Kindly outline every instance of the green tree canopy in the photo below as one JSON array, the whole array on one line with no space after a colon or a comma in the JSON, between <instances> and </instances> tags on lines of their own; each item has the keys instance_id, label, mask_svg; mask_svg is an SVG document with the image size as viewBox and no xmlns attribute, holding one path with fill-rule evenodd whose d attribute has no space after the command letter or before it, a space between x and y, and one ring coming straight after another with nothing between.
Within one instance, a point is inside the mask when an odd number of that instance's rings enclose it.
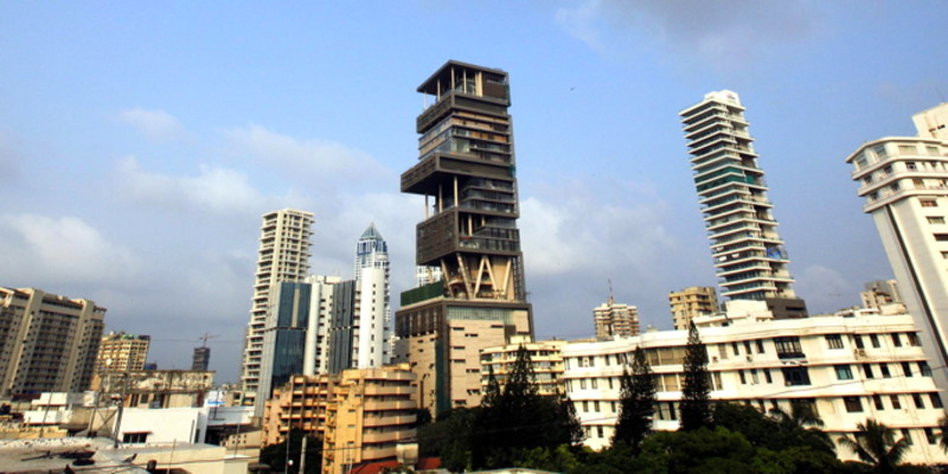
<instances>
[{"instance_id":1,"label":"green tree canopy","mask_svg":"<svg viewBox=\"0 0 948 474\"><path fill-rule=\"evenodd\" d=\"M688 431L711 426L712 420L709 399L711 389L709 374L707 370L708 358L706 347L701 340L696 326L692 321L689 326L689 334L684 357L684 379L682 389L682 398L680 412L680 423L681 429Z\"/></svg>"},{"instance_id":2,"label":"green tree canopy","mask_svg":"<svg viewBox=\"0 0 948 474\"><path fill-rule=\"evenodd\" d=\"M631 375L625 368L620 380L621 390L619 409L613 439L613 444L624 443L637 449L642 440L651 432L652 422L656 391L654 378L649 364L642 349L638 347L634 352Z\"/></svg>"}]
</instances>

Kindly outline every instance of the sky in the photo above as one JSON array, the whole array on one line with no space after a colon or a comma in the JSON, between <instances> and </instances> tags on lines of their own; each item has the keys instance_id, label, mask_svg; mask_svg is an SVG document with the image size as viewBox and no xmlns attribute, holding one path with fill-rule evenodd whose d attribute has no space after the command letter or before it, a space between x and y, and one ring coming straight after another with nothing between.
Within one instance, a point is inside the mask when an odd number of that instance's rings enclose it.
<instances>
[{"instance_id":1,"label":"sky","mask_svg":"<svg viewBox=\"0 0 948 474\"><path fill-rule=\"evenodd\" d=\"M422 197L399 194L399 175L418 160L415 120L424 103L415 88L449 58L504 70L510 75L526 279L538 337L582 338L593 335L592 308L608 299L610 283L617 301L638 306L643 327L672 328L667 292L716 281L677 113L713 90L730 89L741 95L800 295L814 314L854 305L864 282L893 276L874 226L863 210L844 158L864 142L884 136L915 134L910 115L944 102L948 89L948 2L697 0L416 1L392 2L0 2L0 286L38 288L107 306L106 329L152 335L150 358L164 368L189 368L192 346L207 332L218 382L236 381L249 309L262 213L291 206L315 212L312 273L351 277L356 239L374 221L391 248L393 298L414 285L414 227L425 215Z\"/></svg>"}]
</instances>

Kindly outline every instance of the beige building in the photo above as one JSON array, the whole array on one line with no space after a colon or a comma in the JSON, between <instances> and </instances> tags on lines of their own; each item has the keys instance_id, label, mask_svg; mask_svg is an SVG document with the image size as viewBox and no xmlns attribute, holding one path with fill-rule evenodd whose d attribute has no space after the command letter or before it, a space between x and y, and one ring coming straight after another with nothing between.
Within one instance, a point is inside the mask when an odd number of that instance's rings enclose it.
<instances>
[{"instance_id":1,"label":"beige building","mask_svg":"<svg viewBox=\"0 0 948 474\"><path fill-rule=\"evenodd\" d=\"M617 336L627 337L637 335L640 331L638 313L637 307L625 304L616 303L613 297L610 295L609 300L605 303L593 309L593 313L596 336L597 340L607 340Z\"/></svg>"},{"instance_id":2,"label":"beige building","mask_svg":"<svg viewBox=\"0 0 948 474\"><path fill-rule=\"evenodd\" d=\"M675 329L688 329L690 321L697 316L715 314L718 310L718 304L714 287L692 286L677 292L670 292L668 298Z\"/></svg>"},{"instance_id":3,"label":"beige building","mask_svg":"<svg viewBox=\"0 0 948 474\"><path fill-rule=\"evenodd\" d=\"M567 341L554 339L534 342L528 336L511 337L511 343L506 345L486 348L481 351L480 359L481 363L481 389L483 393L489 383L489 372L492 368L496 380L503 387L516 359L520 347L524 347L529 354L533 370L536 376L535 381L539 394L544 395L565 394L565 388L562 383L563 365L561 350Z\"/></svg>"},{"instance_id":4,"label":"beige building","mask_svg":"<svg viewBox=\"0 0 948 474\"><path fill-rule=\"evenodd\" d=\"M253 404L261 377L261 366L264 349L264 331L266 323L270 289L279 282L300 282L308 275L312 230L314 215L309 212L290 209L284 209L265 214L263 218L257 267L253 292L250 322L247 331L242 362L241 376L244 404Z\"/></svg>"},{"instance_id":5,"label":"beige building","mask_svg":"<svg viewBox=\"0 0 948 474\"><path fill-rule=\"evenodd\" d=\"M151 336L127 334L123 332L111 332L103 337L100 343L96 366L96 373L138 371L143 370L147 357Z\"/></svg>"},{"instance_id":6,"label":"beige building","mask_svg":"<svg viewBox=\"0 0 948 474\"><path fill-rule=\"evenodd\" d=\"M362 464L397 458L400 451L404 451L406 446L417 445L415 426L417 405L412 398L414 376L407 363L379 368L361 369L351 369L343 371L333 387L327 406L326 422L324 436L322 469L325 474L341 474L349 468Z\"/></svg>"},{"instance_id":7,"label":"beige building","mask_svg":"<svg viewBox=\"0 0 948 474\"><path fill-rule=\"evenodd\" d=\"M308 434L322 438L326 419L326 408L332 383L331 377L327 374L318 375L293 375L287 384L279 388L275 388L273 397L266 401L262 423L263 433L263 445L277 444L283 442L290 428L300 428Z\"/></svg>"},{"instance_id":8,"label":"beige building","mask_svg":"<svg viewBox=\"0 0 948 474\"><path fill-rule=\"evenodd\" d=\"M906 311L899 292L896 280L882 280L869 282L865 284L865 291L860 292L860 297L863 308L873 308L881 310L894 305L903 313Z\"/></svg>"},{"instance_id":9,"label":"beige building","mask_svg":"<svg viewBox=\"0 0 948 474\"><path fill-rule=\"evenodd\" d=\"M110 372L96 374L91 388L105 395L120 395L124 400L124 407L158 408L170 408L199 407L203 406L206 392L213 387L214 371L166 370L142 370L119 373Z\"/></svg>"},{"instance_id":10,"label":"beige building","mask_svg":"<svg viewBox=\"0 0 948 474\"><path fill-rule=\"evenodd\" d=\"M23 393L56 392L76 392L88 389L96 365L96 356L104 325L103 321L106 309L89 300L68 298L29 288L14 289L0 287L0 397Z\"/></svg>"}]
</instances>

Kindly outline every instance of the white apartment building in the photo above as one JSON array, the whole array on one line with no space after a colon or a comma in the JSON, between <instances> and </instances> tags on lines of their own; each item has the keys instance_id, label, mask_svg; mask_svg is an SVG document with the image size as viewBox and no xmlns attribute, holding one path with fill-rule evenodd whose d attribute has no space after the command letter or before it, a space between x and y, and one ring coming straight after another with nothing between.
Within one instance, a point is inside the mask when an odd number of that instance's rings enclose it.
<instances>
[{"instance_id":1,"label":"white apartment building","mask_svg":"<svg viewBox=\"0 0 948 474\"><path fill-rule=\"evenodd\" d=\"M620 303L616 303L614 297L610 295L609 300L593 309L593 317L596 335L597 339L602 340L610 339L616 336L632 336L638 334L640 330L638 311L636 306Z\"/></svg>"},{"instance_id":2,"label":"white apartment building","mask_svg":"<svg viewBox=\"0 0 948 474\"><path fill-rule=\"evenodd\" d=\"M565 393L562 381L563 370L562 349L568 341L556 339L533 341L530 336L511 336L509 344L485 348L480 351L480 359L481 393L485 393L489 383L490 370L493 370L495 379L501 388L506 384L507 378L512 370L520 348L523 347L529 355L535 377L534 382L540 395L552 395Z\"/></svg>"},{"instance_id":3,"label":"white apartment building","mask_svg":"<svg viewBox=\"0 0 948 474\"><path fill-rule=\"evenodd\" d=\"M792 286L794 281L787 268L789 261L783 242L777 232L777 222L772 213L773 206L766 195L768 188L764 179L764 172L757 164L757 157L738 93L726 90L707 93L702 101L679 112L690 154L695 186L711 245L712 254L723 296L734 299L770 300L777 316L805 316L806 310L802 300L796 299Z\"/></svg>"},{"instance_id":4,"label":"white apartment building","mask_svg":"<svg viewBox=\"0 0 948 474\"><path fill-rule=\"evenodd\" d=\"M252 302L251 315L247 330L242 361L241 378L244 402L251 405L255 399L261 373L261 358L263 354L263 331L266 324L269 294L271 286L280 282L300 282L308 275L312 230L314 215L309 212L290 209L284 209L265 214L263 218Z\"/></svg>"},{"instance_id":5,"label":"white apartment building","mask_svg":"<svg viewBox=\"0 0 948 474\"><path fill-rule=\"evenodd\" d=\"M948 121L948 104L944 103L912 117L918 129L917 137L886 137L865 143L845 159L853 168L852 178L860 184L858 195L867 198L863 210L872 216L899 286L899 292L909 313L914 317L926 350L935 367L936 382L944 390L948 389L948 375L944 369L948 361L948 259L948 140L945 125Z\"/></svg>"},{"instance_id":6,"label":"white apartment building","mask_svg":"<svg viewBox=\"0 0 948 474\"><path fill-rule=\"evenodd\" d=\"M863 315L872 311L860 311L856 317L822 316L798 319L773 319L760 302L740 302L745 308L732 308L728 316L700 317L695 320L709 356L708 369L712 378L711 399L748 404L765 411L777 407L789 413L791 402L808 403L825 423L824 429L833 439L856 430L856 425L871 417L900 431L913 442L905 461L916 463L948 462L939 444L938 420L944 415L943 402L934 383L915 324L909 315L887 316ZM637 347L644 349L656 377L658 401L654 417L654 430L677 430L687 331L649 331L638 336L609 341L568 343L563 349L567 392L586 431L585 445L598 450L610 445L618 410L620 391L619 377ZM847 448L837 447L838 455L845 460L856 458Z\"/></svg>"}]
</instances>

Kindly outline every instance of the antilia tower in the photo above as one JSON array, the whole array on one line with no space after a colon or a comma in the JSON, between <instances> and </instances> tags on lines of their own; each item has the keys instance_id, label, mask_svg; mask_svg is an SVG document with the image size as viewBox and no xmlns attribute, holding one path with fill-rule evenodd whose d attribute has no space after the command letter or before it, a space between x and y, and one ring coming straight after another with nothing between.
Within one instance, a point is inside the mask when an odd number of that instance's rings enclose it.
<instances>
[{"instance_id":1,"label":"antilia tower","mask_svg":"<svg viewBox=\"0 0 948 474\"><path fill-rule=\"evenodd\" d=\"M723 295L733 300L764 300L776 318L807 316L805 303L796 297L792 288L793 280L787 269L789 261L783 243L777 232L777 223L771 212L773 206L767 197L763 170L758 167L757 158L739 97L735 92L725 90L707 93L703 101L680 112L689 150L696 188L711 246L712 253Z\"/></svg>"},{"instance_id":2,"label":"antilia tower","mask_svg":"<svg viewBox=\"0 0 948 474\"><path fill-rule=\"evenodd\" d=\"M511 118L507 112L510 102L507 72L449 60L416 90L425 95L425 110L417 119L420 160L401 176L401 191L425 196L425 219L416 226L416 264L441 268L442 280L401 293L401 309L396 313L397 358L408 361L417 377L419 405L432 410L433 415L454 407L480 404L479 349L505 344L515 335L533 335L531 308L526 299L520 238L516 223L519 213Z\"/></svg>"}]
</instances>

